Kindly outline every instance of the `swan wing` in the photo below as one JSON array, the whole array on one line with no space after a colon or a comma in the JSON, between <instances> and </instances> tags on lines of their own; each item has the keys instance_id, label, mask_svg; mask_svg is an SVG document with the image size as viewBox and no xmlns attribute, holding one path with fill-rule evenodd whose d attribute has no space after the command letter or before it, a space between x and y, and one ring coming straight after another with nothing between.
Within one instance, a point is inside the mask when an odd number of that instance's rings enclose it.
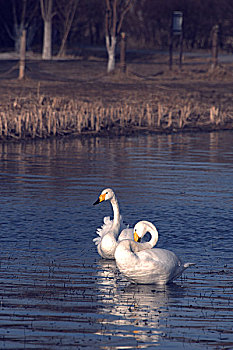
<instances>
[{"instance_id":1,"label":"swan wing","mask_svg":"<svg viewBox=\"0 0 233 350\"><path fill-rule=\"evenodd\" d=\"M182 263L178 257L172 252L164 249L155 248L153 249L147 249L143 251L138 252L137 254L139 258L140 264L142 268L146 265L148 269L148 263L152 264L151 265L151 268L159 266L165 273L170 273L174 270L178 268L182 265Z\"/></svg>"},{"instance_id":2,"label":"swan wing","mask_svg":"<svg viewBox=\"0 0 233 350\"><path fill-rule=\"evenodd\" d=\"M97 228L96 232L98 235L98 237L94 238L93 241L96 245L98 245L103 237L104 236L111 231L113 223L113 219L112 221L109 216L108 217L104 217L103 221L103 225L99 228Z\"/></svg>"},{"instance_id":3,"label":"swan wing","mask_svg":"<svg viewBox=\"0 0 233 350\"><path fill-rule=\"evenodd\" d=\"M184 270L184 269L188 267L184 266L180 259L172 252L164 249L154 248L156 249L149 249L136 253L138 259L138 263L136 269L136 275L135 273L137 283L151 283L164 284L172 281L180 276Z\"/></svg>"},{"instance_id":4,"label":"swan wing","mask_svg":"<svg viewBox=\"0 0 233 350\"><path fill-rule=\"evenodd\" d=\"M97 233L99 237L94 238L93 241L97 245L98 245L103 237L107 234L112 231L113 222L114 221L110 219L110 216L106 217L104 217L103 221L103 225L99 228L97 228L96 233ZM125 238L122 239L127 239L128 236L128 238L133 239L133 233L131 235L128 233L126 233L128 229L127 230L126 226L123 221L122 216L120 216L120 231L124 232L122 238L123 236L127 237ZM133 232L133 228L132 231Z\"/></svg>"}]
</instances>

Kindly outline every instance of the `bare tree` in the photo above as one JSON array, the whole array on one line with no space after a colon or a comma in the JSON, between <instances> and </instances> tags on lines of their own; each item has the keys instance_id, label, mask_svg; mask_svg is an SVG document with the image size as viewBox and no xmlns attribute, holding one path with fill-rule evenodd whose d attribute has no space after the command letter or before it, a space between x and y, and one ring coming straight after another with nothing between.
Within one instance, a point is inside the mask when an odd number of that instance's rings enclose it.
<instances>
[{"instance_id":1,"label":"bare tree","mask_svg":"<svg viewBox=\"0 0 233 350\"><path fill-rule=\"evenodd\" d=\"M65 47L68 36L71 29L76 11L78 4L79 0L57 0L56 2L58 14L58 16L62 25L62 39L60 48L57 56L60 57L64 55L65 53Z\"/></svg>"},{"instance_id":2,"label":"bare tree","mask_svg":"<svg viewBox=\"0 0 233 350\"><path fill-rule=\"evenodd\" d=\"M119 34L122 26L123 21L127 13L133 4L134 0L105 0L106 2L105 28L105 32L106 46L108 54L108 62L107 71L110 72L115 69L115 55L117 40Z\"/></svg>"},{"instance_id":3,"label":"bare tree","mask_svg":"<svg viewBox=\"0 0 233 350\"><path fill-rule=\"evenodd\" d=\"M27 2L28 1L24 0L22 2L21 12L19 17L18 19L16 5L16 1L12 1L13 16L14 22L14 30L15 44L15 48L16 52L19 52L20 42L21 33L25 26L25 22L26 12Z\"/></svg>"},{"instance_id":4,"label":"bare tree","mask_svg":"<svg viewBox=\"0 0 233 350\"><path fill-rule=\"evenodd\" d=\"M52 20L55 13L53 13L53 0L40 0L42 18L44 22L44 29L43 44L42 59L48 60L51 59L52 55Z\"/></svg>"},{"instance_id":5,"label":"bare tree","mask_svg":"<svg viewBox=\"0 0 233 350\"><path fill-rule=\"evenodd\" d=\"M11 6L12 16L13 22L13 26L9 27L11 23L4 22L4 26L9 36L14 42L15 52L19 53L21 34L22 36L22 32L25 28L29 31L34 28L33 27L32 22L36 15L36 13L38 9L38 3L33 0L11 0L10 4ZM29 33L32 35L29 37L33 38L33 33Z\"/></svg>"}]
</instances>

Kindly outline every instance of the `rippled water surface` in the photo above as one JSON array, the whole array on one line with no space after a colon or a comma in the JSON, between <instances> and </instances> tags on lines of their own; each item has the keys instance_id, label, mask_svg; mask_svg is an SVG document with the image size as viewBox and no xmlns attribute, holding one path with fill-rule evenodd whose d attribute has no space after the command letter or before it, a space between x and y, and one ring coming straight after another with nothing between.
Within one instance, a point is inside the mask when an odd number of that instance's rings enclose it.
<instances>
[{"instance_id":1,"label":"rippled water surface","mask_svg":"<svg viewBox=\"0 0 233 350\"><path fill-rule=\"evenodd\" d=\"M221 132L208 134L160 135L111 138L62 139L15 144L0 144L0 178L1 201L0 220L1 225L0 238L0 349L221 349L233 349L233 250L232 246L233 222L233 132ZM164 287L131 285L119 274L114 261L100 260L93 242L96 228L101 225L104 216L112 215L110 204L92 205L104 187L112 187L116 192L125 222L132 226L141 219L152 221L159 230L158 246L172 250L185 261L195 262L196 266L188 269L176 283Z\"/></svg>"}]
</instances>

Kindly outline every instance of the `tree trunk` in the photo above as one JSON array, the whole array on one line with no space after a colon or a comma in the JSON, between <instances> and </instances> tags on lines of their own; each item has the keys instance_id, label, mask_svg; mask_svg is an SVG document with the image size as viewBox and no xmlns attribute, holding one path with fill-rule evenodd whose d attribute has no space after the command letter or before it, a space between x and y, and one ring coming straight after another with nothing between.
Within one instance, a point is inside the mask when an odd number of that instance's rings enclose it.
<instances>
[{"instance_id":1,"label":"tree trunk","mask_svg":"<svg viewBox=\"0 0 233 350\"><path fill-rule=\"evenodd\" d=\"M63 36L61 44L59 51L57 55L59 57L61 57L65 55L66 44L67 40L70 30L72 22L71 22L69 26L68 25Z\"/></svg>"},{"instance_id":2,"label":"tree trunk","mask_svg":"<svg viewBox=\"0 0 233 350\"><path fill-rule=\"evenodd\" d=\"M44 33L43 44L43 48L42 59L49 60L51 59L52 55L52 48L51 50L52 44L52 19L46 20L48 19L44 20Z\"/></svg>"},{"instance_id":3,"label":"tree trunk","mask_svg":"<svg viewBox=\"0 0 233 350\"><path fill-rule=\"evenodd\" d=\"M120 56L120 63L122 72L125 73L126 71L126 35L123 31L121 34L121 39Z\"/></svg>"},{"instance_id":4,"label":"tree trunk","mask_svg":"<svg viewBox=\"0 0 233 350\"><path fill-rule=\"evenodd\" d=\"M20 46L20 53L19 70L19 75L18 79L21 80L24 78L25 68L26 50L26 30L23 30L21 35Z\"/></svg>"},{"instance_id":5,"label":"tree trunk","mask_svg":"<svg viewBox=\"0 0 233 350\"><path fill-rule=\"evenodd\" d=\"M110 45L110 40L109 36L106 36L106 44L108 55L108 61L107 72L109 73L115 69L115 57L116 41L116 37L112 36L111 39L111 43Z\"/></svg>"}]
</instances>

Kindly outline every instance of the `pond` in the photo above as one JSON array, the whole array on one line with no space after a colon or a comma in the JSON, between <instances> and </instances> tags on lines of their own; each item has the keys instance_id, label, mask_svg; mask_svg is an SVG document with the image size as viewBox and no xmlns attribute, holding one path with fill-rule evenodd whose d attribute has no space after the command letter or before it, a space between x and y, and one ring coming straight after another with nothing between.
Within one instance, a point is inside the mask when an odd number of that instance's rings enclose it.
<instances>
[{"instance_id":1,"label":"pond","mask_svg":"<svg viewBox=\"0 0 233 350\"><path fill-rule=\"evenodd\" d=\"M155 349L233 349L233 253L232 244L233 206L233 132L227 132L163 135L147 135L106 138L67 138L29 142L0 144L1 234L0 270L1 274L0 293L0 349ZM162 287L154 285L132 285L119 272L114 261L101 259L92 240L96 237L96 228L102 225L104 216L112 216L110 202L93 205L104 187L112 187L117 195L124 220L132 228L137 221L144 219L153 222L159 231L158 247L174 251L183 261L197 263L172 284Z\"/></svg>"}]
</instances>

